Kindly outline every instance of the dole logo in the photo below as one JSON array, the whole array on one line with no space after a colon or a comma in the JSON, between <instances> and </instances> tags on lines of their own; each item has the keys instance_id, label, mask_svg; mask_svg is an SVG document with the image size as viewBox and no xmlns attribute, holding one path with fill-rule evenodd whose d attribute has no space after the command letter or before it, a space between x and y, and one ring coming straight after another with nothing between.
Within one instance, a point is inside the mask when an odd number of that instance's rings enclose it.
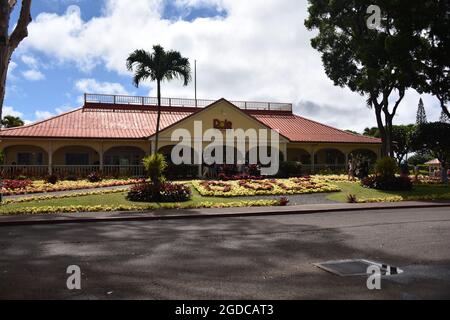
<instances>
[{"instance_id":1,"label":"dole logo","mask_svg":"<svg viewBox=\"0 0 450 320\"><path fill-rule=\"evenodd\" d=\"M232 128L232 122L231 122L227 120L222 121L217 119L215 119L214 122L213 127L214 125L214 129L223 130L233 129Z\"/></svg>"}]
</instances>

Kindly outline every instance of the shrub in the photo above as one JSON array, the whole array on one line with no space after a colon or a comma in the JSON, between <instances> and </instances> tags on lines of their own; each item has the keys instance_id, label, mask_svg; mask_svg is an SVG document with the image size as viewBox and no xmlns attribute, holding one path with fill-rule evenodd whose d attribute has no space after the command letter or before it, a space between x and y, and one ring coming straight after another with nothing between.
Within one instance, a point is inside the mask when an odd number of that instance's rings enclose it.
<instances>
[{"instance_id":1,"label":"shrub","mask_svg":"<svg viewBox=\"0 0 450 320\"><path fill-rule=\"evenodd\" d=\"M67 176L66 176L64 180L69 181L78 181L78 177L75 175L69 175Z\"/></svg>"},{"instance_id":2,"label":"shrub","mask_svg":"<svg viewBox=\"0 0 450 320\"><path fill-rule=\"evenodd\" d=\"M354 194L348 194L347 197L347 203L352 203L350 204L357 203L358 203L357 196Z\"/></svg>"},{"instance_id":3,"label":"shrub","mask_svg":"<svg viewBox=\"0 0 450 320\"><path fill-rule=\"evenodd\" d=\"M190 200L192 195L191 190L187 185L170 183L163 183L160 188L159 195L159 202L185 202Z\"/></svg>"},{"instance_id":4,"label":"shrub","mask_svg":"<svg viewBox=\"0 0 450 320\"><path fill-rule=\"evenodd\" d=\"M87 176L87 180L92 183L94 183L102 181L102 179L101 175L97 172L93 172L91 173Z\"/></svg>"},{"instance_id":5,"label":"shrub","mask_svg":"<svg viewBox=\"0 0 450 320\"><path fill-rule=\"evenodd\" d=\"M302 165L300 162L290 161L280 162L280 167L279 174L281 177L285 177L287 178L292 177L296 177L301 176L302 172Z\"/></svg>"},{"instance_id":6,"label":"shrub","mask_svg":"<svg viewBox=\"0 0 450 320\"><path fill-rule=\"evenodd\" d=\"M21 175L17 176L16 180L28 180L28 177L24 175Z\"/></svg>"},{"instance_id":7,"label":"shrub","mask_svg":"<svg viewBox=\"0 0 450 320\"><path fill-rule=\"evenodd\" d=\"M163 183L156 187L151 183L142 181L131 188L127 195L127 200L137 202L185 202L191 199L191 190L188 186L181 184Z\"/></svg>"},{"instance_id":8,"label":"shrub","mask_svg":"<svg viewBox=\"0 0 450 320\"><path fill-rule=\"evenodd\" d=\"M248 173L250 176L254 176L257 177L261 176L261 171L258 166L259 165L253 164L251 165L250 165L248 169Z\"/></svg>"},{"instance_id":9,"label":"shrub","mask_svg":"<svg viewBox=\"0 0 450 320\"><path fill-rule=\"evenodd\" d=\"M3 188L12 190L19 189L24 189L31 186L32 185L32 181L30 180L3 180Z\"/></svg>"},{"instance_id":10,"label":"shrub","mask_svg":"<svg viewBox=\"0 0 450 320\"><path fill-rule=\"evenodd\" d=\"M45 180L47 183L55 185L58 181L58 176L53 174L48 176L47 176Z\"/></svg>"},{"instance_id":11,"label":"shrub","mask_svg":"<svg viewBox=\"0 0 450 320\"><path fill-rule=\"evenodd\" d=\"M127 200L137 202L151 202L153 198L153 187L150 183L143 181L141 182L136 184L130 188L130 190L127 195Z\"/></svg>"},{"instance_id":12,"label":"shrub","mask_svg":"<svg viewBox=\"0 0 450 320\"><path fill-rule=\"evenodd\" d=\"M166 174L167 178L171 180L178 179L185 179L192 178L198 176L198 166L194 165L188 165L184 164L178 165L169 164L166 170Z\"/></svg>"},{"instance_id":13,"label":"shrub","mask_svg":"<svg viewBox=\"0 0 450 320\"><path fill-rule=\"evenodd\" d=\"M154 184L159 184L163 182L165 178L164 177L164 172L166 171L167 167L168 166L165 158L164 155L160 154L161 153L156 153L143 159L143 164L149 175L151 180Z\"/></svg>"},{"instance_id":14,"label":"shrub","mask_svg":"<svg viewBox=\"0 0 450 320\"><path fill-rule=\"evenodd\" d=\"M375 173L385 179L390 179L394 177L398 169L397 164L395 160L389 157L384 157L376 162L375 169Z\"/></svg>"},{"instance_id":15,"label":"shrub","mask_svg":"<svg viewBox=\"0 0 450 320\"><path fill-rule=\"evenodd\" d=\"M412 190L413 185L411 179L408 177L384 177L380 175L373 175L375 176L370 176L362 180L362 185L369 188L381 190L396 191L408 191Z\"/></svg>"},{"instance_id":16,"label":"shrub","mask_svg":"<svg viewBox=\"0 0 450 320\"><path fill-rule=\"evenodd\" d=\"M279 205L282 206L287 206L289 203L290 202L288 198L286 197L281 197L279 200Z\"/></svg>"}]
</instances>

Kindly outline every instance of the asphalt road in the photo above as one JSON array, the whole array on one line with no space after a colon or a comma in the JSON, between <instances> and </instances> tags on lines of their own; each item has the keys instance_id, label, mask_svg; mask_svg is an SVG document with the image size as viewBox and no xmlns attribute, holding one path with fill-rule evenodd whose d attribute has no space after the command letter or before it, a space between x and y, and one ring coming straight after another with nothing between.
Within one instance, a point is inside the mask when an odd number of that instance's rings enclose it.
<instances>
[{"instance_id":1,"label":"asphalt road","mask_svg":"<svg viewBox=\"0 0 450 320\"><path fill-rule=\"evenodd\" d=\"M450 298L450 208L431 209L386 210L363 212L351 212L269 217L225 218L198 220L98 223L40 226L0 227L0 299L136 299L140 298L149 299L415 299ZM313 263L350 258L363 258L387 263L402 268L405 272L401 275L382 278L382 290L370 292L366 286L367 277L340 277L316 268ZM66 286L66 270L69 265L78 265L82 270L81 290L69 291Z\"/></svg>"}]
</instances>

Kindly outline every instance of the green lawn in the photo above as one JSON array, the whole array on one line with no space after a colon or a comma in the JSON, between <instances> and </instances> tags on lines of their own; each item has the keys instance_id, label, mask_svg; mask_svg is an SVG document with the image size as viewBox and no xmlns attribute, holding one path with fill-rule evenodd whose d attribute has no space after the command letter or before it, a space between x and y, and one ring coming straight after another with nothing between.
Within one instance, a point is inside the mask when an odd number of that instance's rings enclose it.
<instances>
[{"instance_id":1,"label":"green lawn","mask_svg":"<svg viewBox=\"0 0 450 320\"><path fill-rule=\"evenodd\" d=\"M125 197L127 193L111 193L113 194L79 196L68 198L34 201L19 203L13 203L0 206L0 214L4 214L13 213L28 208L51 207L82 206L131 206L148 207L149 203L143 203L127 201ZM332 182L343 190L342 191L328 194L327 198L334 201L342 202L346 202L348 194L355 194L358 199L365 198L383 198L391 196L401 196L405 197L412 196L448 195L450 198L450 187L439 185L423 185L415 186L413 191L409 192L392 192L369 189L361 187L359 183L339 182ZM186 207L206 202L215 204L220 203L229 203L239 201L234 198L202 197L195 188L191 188L193 196L191 200L181 204L181 207ZM257 200L261 197L255 196L253 200ZM161 207L158 203L154 207Z\"/></svg>"},{"instance_id":2,"label":"green lawn","mask_svg":"<svg viewBox=\"0 0 450 320\"><path fill-rule=\"evenodd\" d=\"M373 189L363 188L359 183L337 182L333 182L343 190L337 193L330 194L327 198L334 201L345 202L348 194L353 194L357 196L357 198L382 198L392 196L412 197L417 196L422 196L437 195L450 194L450 187L442 185L420 185L414 186L413 190L408 192L402 191L382 191Z\"/></svg>"},{"instance_id":3,"label":"green lawn","mask_svg":"<svg viewBox=\"0 0 450 320\"><path fill-rule=\"evenodd\" d=\"M90 195L67 198L35 201L20 203L13 203L0 206L0 214L6 214L17 211L24 208L35 207L46 207L53 206L51 207L77 206L96 206L100 205L105 206L117 206L121 205L130 206L140 206L144 207L148 206L148 203L131 202L125 199L126 193L112 193L114 194L94 195ZM226 203L235 202L237 199L230 198L224 199L226 198L203 197L193 188L191 188L193 196L190 201L182 203L183 206L187 206L203 202L220 203ZM158 206L160 205L156 204L154 205Z\"/></svg>"}]
</instances>

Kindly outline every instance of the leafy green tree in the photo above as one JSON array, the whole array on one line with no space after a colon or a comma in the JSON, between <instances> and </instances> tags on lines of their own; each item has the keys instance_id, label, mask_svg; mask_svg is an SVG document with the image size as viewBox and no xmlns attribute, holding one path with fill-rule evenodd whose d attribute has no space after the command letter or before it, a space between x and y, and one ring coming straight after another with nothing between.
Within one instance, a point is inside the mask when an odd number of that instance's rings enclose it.
<instances>
[{"instance_id":1,"label":"leafy green tree","mask_svg":"<svg viewBox=\"0 0 450 320\"><path fill-rule=\"evenodd\" d=\"M22 0L20 13L17 22L15 22L11 33L9 33L10 29L10 23L12 14L17 3L17 0L1 0L0 3L0 119L2 119L3 106L6 88L6 81L8 70L12 55L19 45L28 35L28 26L31 21L31 6L32 0Z\"/></svg>"},{"instance_id":2,"label":"leafy green tree","mask_svg":"<svg viewBox=\"0 0 450 320\"><path fill-rule=\"evenodd\" d=\"M398 164L400 164L404 161L406 156L413 151L411 143L411 136L415 129L415 125L398 125L393 127L392 135L394 143L394 151L396 159Z\"/></svg>"},{"instance_id":3,"label":"leafy green tree","mask_svg":"<svg viewBox=\"0 0 450 320\"><path fill-rule=\"evenodd\" d=\"M450 124L438 122L419 125L412 135L411 140L413 149L418 150L428 150L436 158L441 162L442 182L444 183L448 183L448 178L447 174L450 158Z\"/></svg>"},{"instance_id":4,"label":"leafy green tree","mask_svg":"<svg viewBox=\"0 0 450 320\"><path fill-rule=\"evenodd\" d=\"M440 116L440 120L439 121L443 123L450 123L450 118L444 111L443 109Z\"/></svg>"},{"instance_id":5,"label":"leafy green tree","mask_svg":"<svg viewBox=\"0 0 450 320\"><path fill-rule=\"evenodd\" d=\"M351 130L345 130L346 132L354 134L359 135L359 133L355 131Z\"/></svg>"},{"instance_id":6,"label":"leafy green tree","mask_svg":"<svg viewBox=\"0 0 450 320\"><path fill-rule=\"evenodd\" d=\"M176 51L165 51L163 47L159 45L154 45L152 53L142 50L136 50L128 56L126 65L129 71L134 71L134 76L133 83L137 88L141 82L149 79L157 82L158 111L155 138L155 149L158 153L158 148L161 113L161 82L166 81L170 81L174 79L182 79L184 83L184 87L188 85L191 79L191 70L189 60L186 58L182 57L180 53Z\"/></svg>"},{"instance_id":7,"label":"leafy green tree","mask_svg":"<svg viewBox=\"0 0 450 320\"><path fill-rule=\"evenodd\" d=\"M309 16L305 22L306 27L311 30L318 29L318 34L310 41L313 47L322 53L322 59L327 76L338 86L345 87L366 97L368 106L374 109L382 143L382 154L393 156L392 135L393 119L407 89L413 86L417 80L416 61L417 51L420 46L420 37L404 27L411 10L417 9L415 5L419 0L408 1L404 0L391 1L375 0L336 0L332 1L316 0L309 0ZM382 24L374 30L369 28L367 23L369 16L366 10L372 5L378 5L381 9Z\"/></svg>"},{"instance_id":8,"label":"leafy green tree","mask_svg":"<svg viewBox=\"0 0 450 320\"><path fill-rule=\"evenodd\" d=\"M416 118L416 125L427 123L427 119L426 112L424 106L423 100L421 99L420 98L419 103Z\"/></svg>"},{"instance_id":9,"label":"leafy green tree","mask_svg":"<svg viewBox=\"0 0 450 320\"><path fill-rule=\"evenodd\" d=\"M8 115L9 116L5 116L1 121L1 126L5 128L10 128L23 126L24 125L24 121L18 117L16 117Z\"/></svg>"},{"instance_id":10,"label":"leafy green tree","mask_svg":"<svg viewBox=\"0 0 450 320\"><path fill-rule=\"evenodd\" d=\"M374 127L370 128L365 128L363 135L371 137L380 138L380 132L378 128L377 127Z\"/></svg>"},{"instance_id":11,"label":"leafy green tree","mask_svg":"<svg viewBox=\"0 0 450 320\"><path fill-rule=\"evenodd\" d=\"M415 166L416 165L422 165L431 160L434 159L432 155L428 154L423 155L418 153L415 153L415 154L410 157L409 156L408 163Z\"/></svg>"},{"instance_id":12,"label":"leafy green tree","mask_svg":"<svg viewBox=\"0 0 450 320\"><path fill-rule=\"evenodd\" d=\"M421 40L423 50L418 60L422 63L420 76L420 80L415 87L419 92L425 92L434 95L439 101L443 111L450 119L450 113L448 105L450 98L450 38L450 21L449 17L450 7L450 1L446 0L422 0L420 4L422 8L411 12L412 27L415 33L421 36Z\"/></svg>"}]
</instances>

